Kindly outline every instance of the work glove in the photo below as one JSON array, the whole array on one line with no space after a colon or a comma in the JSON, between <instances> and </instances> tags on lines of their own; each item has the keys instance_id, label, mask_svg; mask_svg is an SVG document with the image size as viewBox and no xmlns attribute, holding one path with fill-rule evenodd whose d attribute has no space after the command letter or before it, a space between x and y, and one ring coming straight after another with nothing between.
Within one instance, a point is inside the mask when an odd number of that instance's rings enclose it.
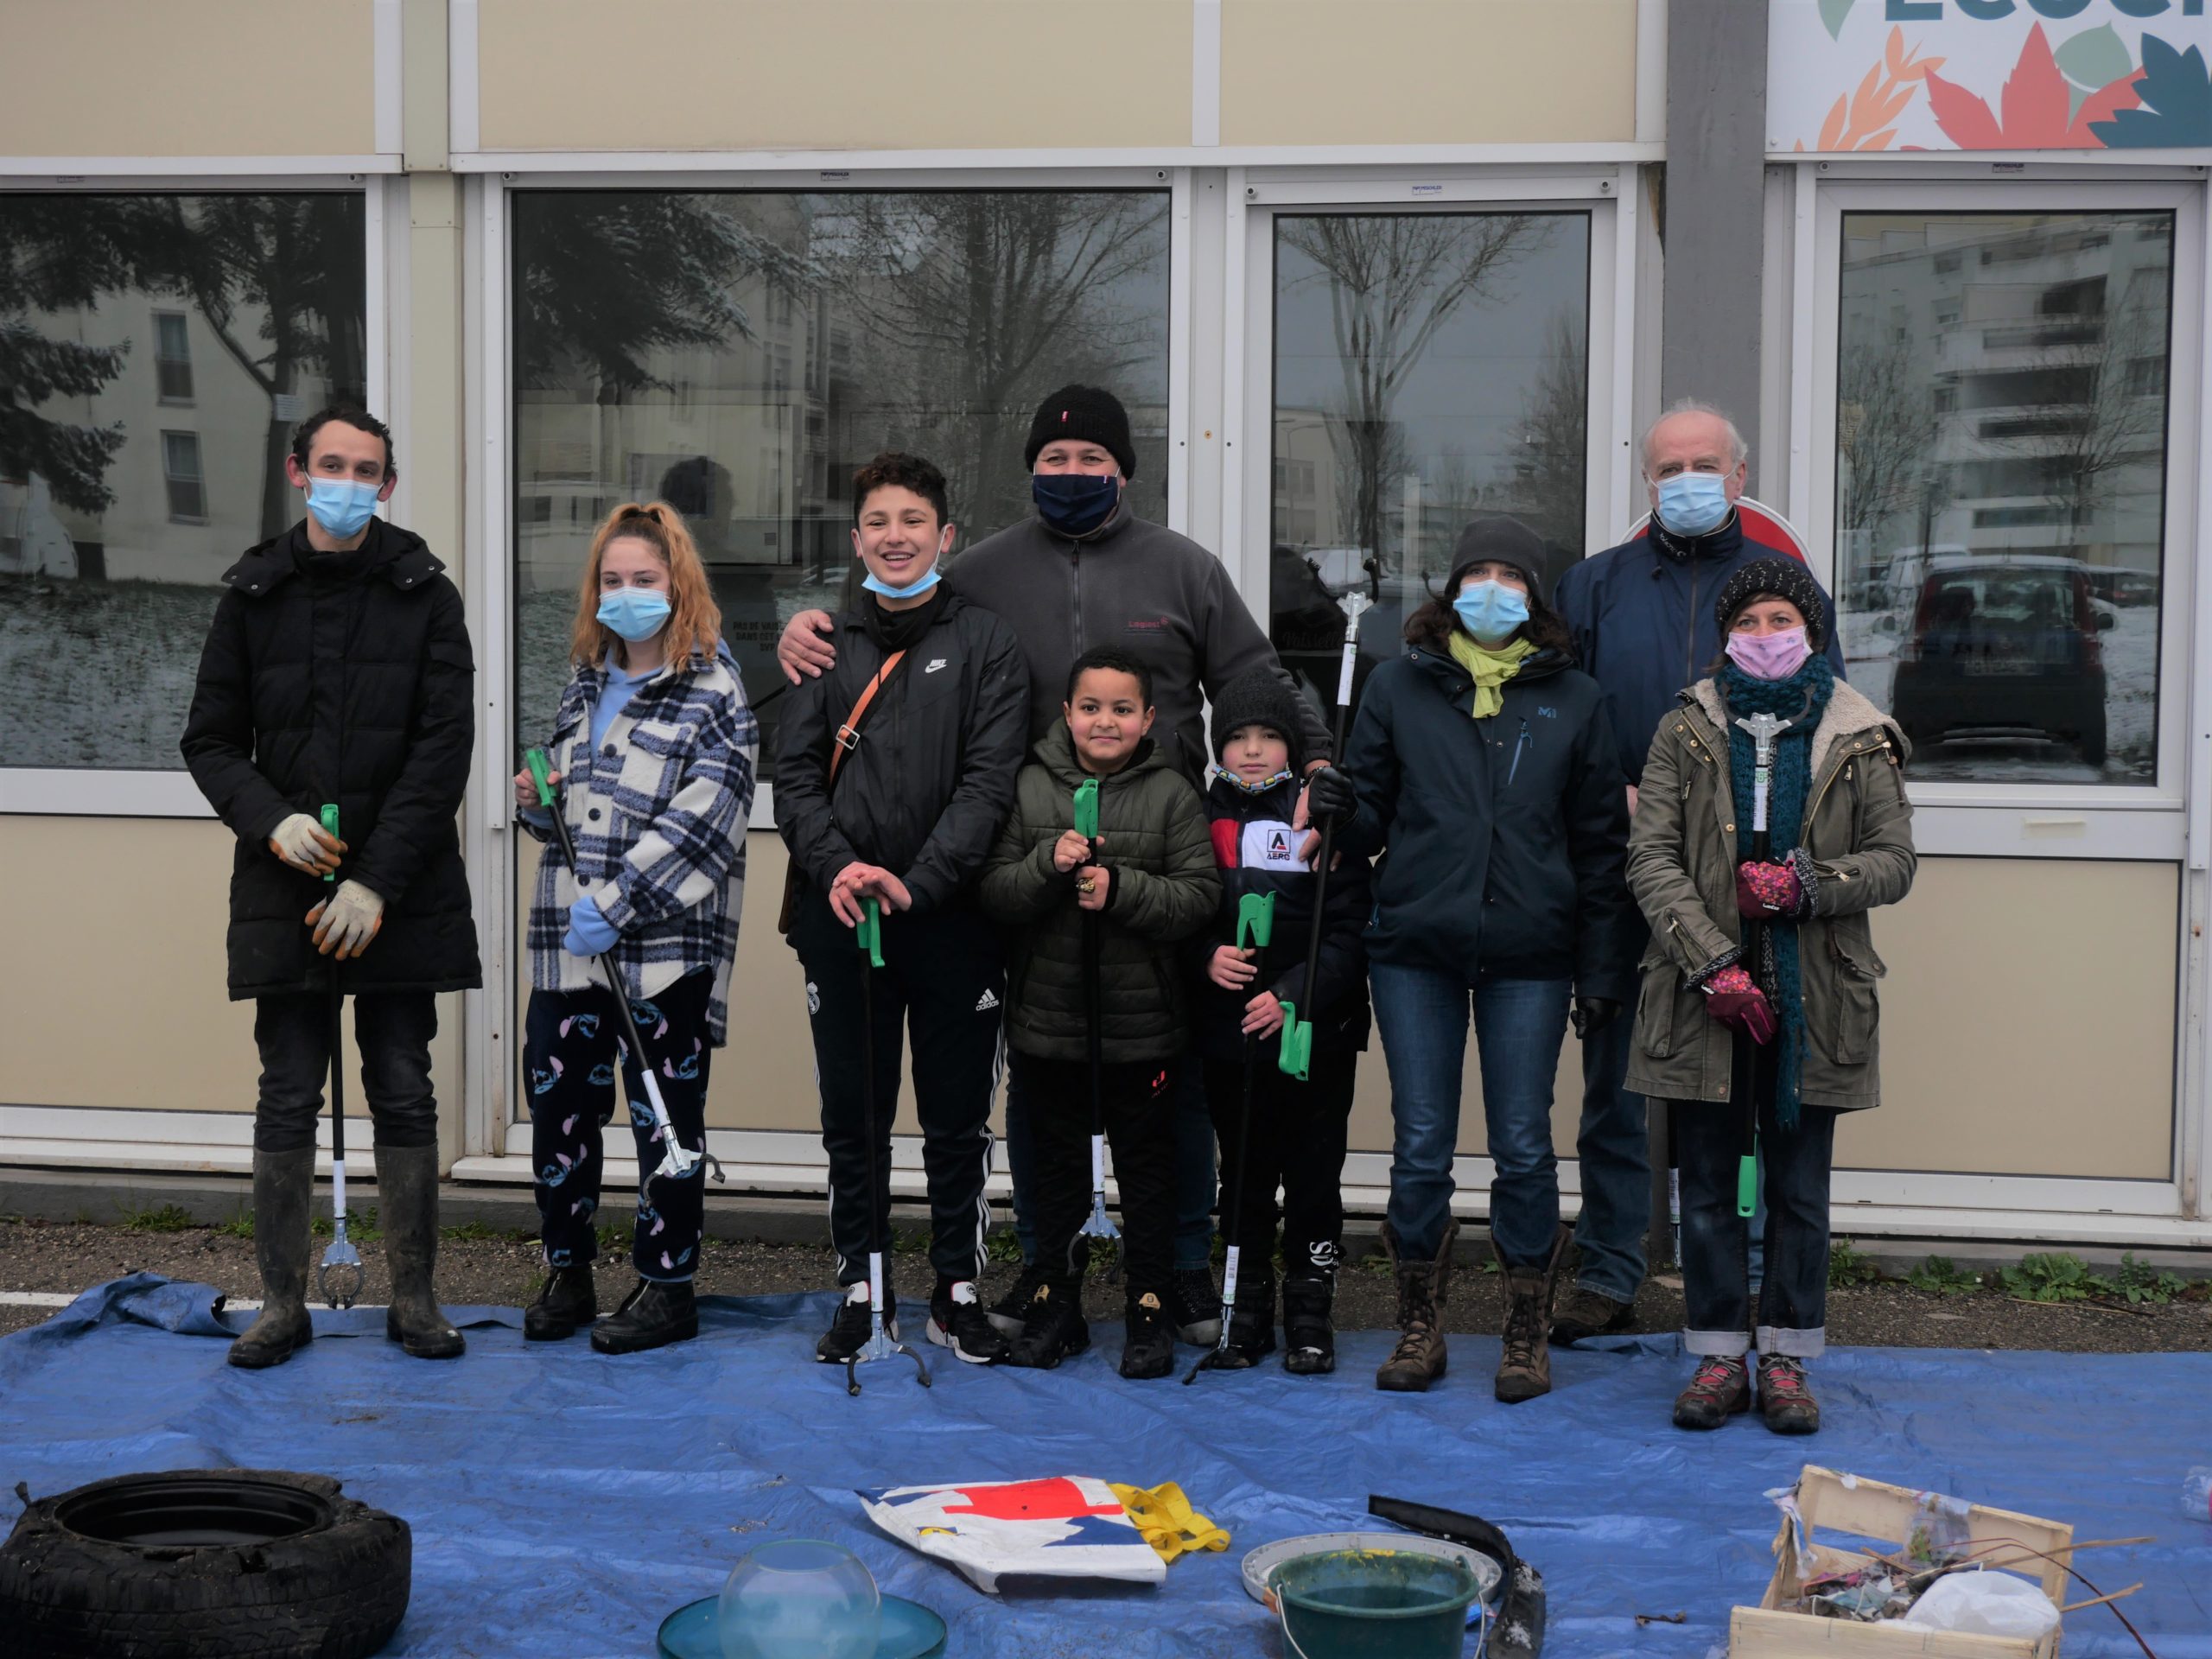
<instances>
[{"instance_id":1,"label":"work glove","mask_svg":"<svg viewBox=\"0 0 2212 1659\"><path fill-rule=\"evenodd\" d=\"M1352 817L1357 810L1357 798L1350 778L1335 766L1323 766L1310 775L1306 782L1308 822L1317 822L1325 817L1336 820L1340 824Z\"/></svg>"},{"instance_id":2,"label":"work glove","mask_svg":"<svg viewBox=\"0 0 2212 1659\"><path fill-rule=\"evenodd\" d=\"M619 938L619 931L603 918L593 896L584 895L574 901L569 910L568 925L563 938L563 950L571 955L586 958L597 957L611 948Z\"/></svg>"},{"instance_id":3,"label":"work glove","mask_svg":"<svg viewBox=\"0 0 2212 1659\"><path fill-rule=\"evenodd\" d=\"M1792 921L1802 918L1809 910L1808 894L1793 860L1786 861L1743 861L1736 869L1736 897L1740 916L1757 921Z\"/></svg>"},{"instance_id":4,"label":"work glove","mask_svg":"<svg viewBox=\"0 0 2212 1659\"><path fill-rule=\"evenodd\" d=\"M1755 1045L1763 1046L1773 1039L1778 1028L1771 1006L1741 964L1733 964L1710 976L1701 987L1708 1001L1708 1010L1717 1020L1749 1036Z\"/></svg>"},{"instance_id":5,"label":"work glove","mask_svg":"<svg viewBox=\"0 0 2212 1659\"><path fill-rule=\"evenodd\" d=\"M314 939L320 954L335 954L340 961L361 956L380 930L385 899L359 881L349 880L340 884L334 896L313 908L305 919L315 927Z\"/></svg>"},{"instance_id":6,"label":"work glove","mask_svg":"<svg viewBox=\"0 0 2212 1659\"><path fill-rule=\"evenodd\" d=\"M340 855L346 849L346 845L326 831L315 817L297 811L283 819L266 842L270 851L289 866L311 874L322 875L335 870L340 862Z\"/></svg>"},{"instance_id":7,"label":"work glove","mask_svg":"<svg viewBox=\"0 0 2212 1659\"><path fill-rule=\"evenodd\" d=\"M1578 996L1569 1017L1578 1039L1586 1041L1613 1024L1622 1013L1622 1003L1612 999Z\"/></svg>"}]
</instances>

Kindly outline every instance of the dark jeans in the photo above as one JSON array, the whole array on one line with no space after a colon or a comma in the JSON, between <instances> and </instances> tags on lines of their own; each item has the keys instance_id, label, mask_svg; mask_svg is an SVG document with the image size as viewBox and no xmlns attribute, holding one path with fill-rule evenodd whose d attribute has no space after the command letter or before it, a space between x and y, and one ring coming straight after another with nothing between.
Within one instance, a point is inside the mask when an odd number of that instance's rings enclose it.
<instances>
[{"instance_id":1,"label":"dark jeans","mask_svg":"<svg viewBox=\"0 0 2212 1659\"><path fill-rule=\"evenodd\" d=\"M1673 1102L1670 1117L1680 1169L1688 1351L1736 1357L1755 1346L1761 1354L1812 1357L1824 1352L1829 1238L1829 1187L1836 1109L1801 1105L1796 1129L1785 1135L1776 1122L1773 1108L1775 1047L1760 1049L1757 1065L1738 1065L1736 1098L1727 1105L1695 1102ZM1738 1165L1745 1148L1746 1088L1758 1090L1762 1184L1766 1206L1764 1230L1765 1273L1758 1294L1758 1322L1753 1329L1749 1255L1750 1225L1736 1212Z\"/></svg>"},{"instance_id":2,"label":"dark jeans","mask_svg":"<svg viewBox=\"0 0 2212 1659\"><path fill-rule=\"evenodd\" d=\"M1255 1275L1274 1256L1278 1215L1282 1224L1281 1252L1287 1274L1332 1274L1340 1254L1344 1217L1340 1185L1354 1089L1356 1054L1316 1055L1304 1084L1281 1072L1274 1046L1263 1046L1254 1067L1250 1146L1243 1172L1241 1200L1235 1189L1244 1071L1243 1065L1206 1061L1204 1077L1221 1147L1223 1233L1247 1254L1240 1266ZM1278 1184L1283 1197L1279 1212L1276 1198Z\"/></svg>"},{"instance_id":3,"label":"dark jeans","mask_svg":"<svg viewBox=\"0 0 2212 1659\"><path fill-rule=\"evenodd\" d=\"M432 1087L429 1048L438 1027L435 995L428 991L370 994L352 997L361 1084L373 1124L373 1144L397 1149L436 1144L436 1104ZM312 992L257 998L254 1030L261 1063L254 1140L257 1153L280 1154L313 1148L332 1060L333 1024L327 993Z\"/></svg>"},{"instance_id":4,"label":"dark jeans","mask_svg":"<svg viewBox=\"0 0 2212 1659\"><path fill-rule=\"evenodd\" d=\"M1167 1063L1173 1107L1175 1230L1172 1260L1176 1269L1207 1268L1211 1262L1217 1177L1214 1156L1214 1127L1208 1103L1203 1063L1194 1055L1185 1053ZM1016 1234L1025 1264L1037 1260L1034 1205L1031 1197L1029 1102L1020 1067L1013 1067L1009 1075L1006 1099L1005 1135Z\"/></svg>"},{"instance_id":5,"label":"dark jeans","mask_svg":"<svg viewBox=\"0 0 2212 1659\"><path fill-rule=\"evenodd\" d=\"M1540 1265L1548 1259L1557 1231L1560 1205L1551 1120L1554 1082L1566 1025L1572 982L1480 977L1471 986L1459 974L1379 961L1370 963L1375 1021L1383 1043L1391 1083L1395 1138L1388 1219L1407 1260L1433 1260L1449 1222L1468 1019L1471 1005L1494 1178L1491 1193L1491 1228L1495 1250L1508 1267Z\"/></svg>"},{"instance_id":6,"label":"dark jeans","mask_svg":"<svg viewBox=\"0 0 2212 1659\"><path fill-rule=\"evenodd\" d=\"M1649 1135L1644 1098L1624 1087L1635 1024L1632 1001L1611 1025L1582 1044L1583 1104L1577 1140L1581 1205L1574 1235L1580 1258L1575 1282L1621 1302L1632 1302L1645 1274L1645 1236L1650 1219Z\"/></svg>"},{"instance_id":7,"label":"dark jeans","mask_svg":"<svg viewBox=\"0 0 2212 1659\"><path fill-rule=\"evenodd\" d=\"M889 1214L893 1125L898 1106L902 1035L912 1045L913 1084L932 1225L930 1256L938 1274L950 1281L974 1281L980 1272L989 1212L984 1190L995 1148L988 1118L998 1080L1004 967L998 935L978 911L960 906L918 916L887 912L881 925L882 969L866 969L852 930L838 920L824 898L810 892L795 914L791 941L804 968L821 1104L823 1143L830 1163L830 1224L841 1285L866 1280L870 1248L889 1249L874 1224ZM862 1065L862 971L873 971L874 1122ZM875 1144L876 1190L871 1201L868 1176L870 1134Z\"/></svg>"},{"instance_id":8,"label":"dark jeans","mask_svg":"<svg viewBox=\"0 0 2212 1659\"><path fill-rule=\"evenodd\" d=\"M1101 1069L1106 1133L1117 1185L1127 1283L1130 1296L1153 1292L1165 1298L1173 1257L1175 1182L1173 1122L1176 1106L1165 1063L1109 1065ZM1088 1242L1077 1235L1092 1206L1089 1068L1083 1063L1049 1060L1017 1053L1012 1056L1013 1074L1023 1083L1035 1108L1030 1115L1031 1158L1039 1264L1055 1279L1078 1280L1088 1260Z\"/></svg>"},{"instance_id":9,"label":"dark jeans","mask_svg":"<svg viewBox=\"0 0 2212 1659\"><path fill-rule=\"evenodd\" d=\"M599 1254L594 1217L601 1202L604 1128L615 1111L615 1065L623 1044L610 992L598 987L574 993L532 990L526 1010L524 1075L531 1115L534 1181L546 1262L555 1268L587 1264ZM653 1177L664 1151L634 1057L622 1055L623 1084L641 1175L632 1261L641 1278L667 1282L689 1281L696 1273L702 1230L705 1163L683 1180ZM683 977L652 999L632 1001L632 1011L671 1122L685 1147L701 1147L711 1051L705 1039L712 973L702 969Z\"/></svg>"}]
</instances>

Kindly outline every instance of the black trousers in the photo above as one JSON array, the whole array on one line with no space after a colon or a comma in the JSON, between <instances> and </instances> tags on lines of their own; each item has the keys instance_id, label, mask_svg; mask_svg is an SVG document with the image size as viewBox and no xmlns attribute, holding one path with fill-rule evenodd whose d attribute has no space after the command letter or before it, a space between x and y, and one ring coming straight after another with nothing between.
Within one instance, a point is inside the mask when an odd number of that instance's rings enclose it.
<instances>
[{"instance_id":1,"label":"black trousers","mask_svg":"<svg viewBox=\"0 0 2212 1659\"><path fill-rule=\"evenodd\" d=\"M1340 1186L1354 1088L1356 1054L1317 1054L1303 1083L1280 1071L1274 1044L1262 1044L1253 1064L1250 1147L1245 1155L1241 1204L1236 1185L1244 1071L1243 1065L1209 1060L1205 1065L1205 1090L1219 1143L1223 1236L1243 1250L1243 1271L1255 1274L1272 1256L1279 1217L1285 1273L1294 1275L1333 1273L1340 1254L1344 1217Z\"/></svg>"},{"instance_id":2,"label":"black trousers","mask_svg":"<svg viewBox=\"0 0 2212 1659\"><path fill-rule=\"evenodd\" d=\"M1151 1292L1165 1296L1170 1281L1176 1220L1175 1098L1169 1061L1103 1065L1100 1071L1106 1135L1118 1188L1127 1282L1131 1297ZM1092 1122L1090 1071L1084 1063L1053 1060L1015 1053L1012 1062L1032 1104L1033 1187L1037 1206L1038 1262L1049 1273L1079 1280L1088 1260L1088 1243L1077 1235L1091 1207L1090 1141Z\"/></svg>"},{"instance_id":3,"label":"black trousers","mask_svg":"<svg viewBox=\"0 0 2212 1659\"><path fill-rule=\"evenodd\" d=\"M435 995L424 991L379 993L351 997L362 1090L373 1124L374 1144L396 1148L421 1147L436 1143L436 1105L431 1083L429 1047L438 1028ZM254 1134L255 1149L268 1154L313 1148L332 1059L333 1027L327 993L310 992L261 997L256 1001L255 1033L261 1065Z\"/></svg>"},{"instance_id":4,"label":"black trousers","mask_svg":"<svg viewBox=\"0 0 2212 1659\"><path fill-rule=\"evenodd\" d=\"M999 937L980 912L964 903L922 915L886 912L881 927L882 969L868 969L854 931L837 918L823 895L810 891L799 900L790 938L804 969L821 1105L823 1144L830 1165L830 1221L841 1285L866 1280L870 1249L889 1249L888 1234L872 1237L873 1223L889 1215L892 1131L899 1099L902 1034L912 1046L912 1079L931 1220L931 1261L939 1277L973 1281L980 1274L989 1212L984 1190L995 1149L988 1120L999 1079L1004 968ZM874 1116L863 1064L863 971L872 974ZM869 1136L875 1145L876 1191L871 1204L868 1179Z\"/></svg>"},{"instance_id":5,"label":"black trousers","mask_svg":"<svg viewBox=\"0 0 2212 1659\"><path fill-rule=\"evenodd\" d=\"M580 1266L594 1261L599 1248L594 1217L602 1196L603 1130L616 1109L616 1060L624 1046L610 991L597 986L574 993L533 989L525 1014L524 1080L531 1115L534 1183L546 1262L553 1268ZM681 1180L653 1176L664 1151L633 1056L623 1055L623 1084L642 1180L637 1207L632 1262L641 1277L665 1282L689 1281L696 1271L702 1224L705 1163ZM633 1001L632 1009L671 1122L686 1147L701 1147L712 1050L705 1040L713 973L704 969L687 975L650 1000Z\"/></svg>"}]
</instances>

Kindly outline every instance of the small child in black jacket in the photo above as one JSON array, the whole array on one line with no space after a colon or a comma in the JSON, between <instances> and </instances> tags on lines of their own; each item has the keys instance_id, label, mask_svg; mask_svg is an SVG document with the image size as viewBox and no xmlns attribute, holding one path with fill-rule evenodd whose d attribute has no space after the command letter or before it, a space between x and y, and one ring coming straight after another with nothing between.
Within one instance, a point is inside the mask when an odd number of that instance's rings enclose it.
<instances>
[{"instance_id":1,"label":"small child in black jacket","mask_svg":"<svg viewBox=\"0 0 2212 1659\"><path fill-rule=\"evenodd\" d=\"M1241 1248L1237 1300L1222 1365L1249 1368L1274 1350L1276 1186L1281 1185L1285 1369L1304 1376L1332 1371L1335 1362L1331 1312L1344 1217L1340 1190L1357 1053L1365 1047L1370 1027L1363 931L1371 902L1366 860L1347 855L1330 873L1313 1007L1302 1005L1316 878L1297 858L1304 831L1292 828L1305 756L1294 694L1270 672L1240 677L1213 702L1217 772L1206 798L1223 897L1216 926L1200 938L1196 1036L1221 1152L1223 1232ZM1279 1066L1285 1000L1313 1025L1308 1081L1285 1075ZM1274 894L1271 944L1264 954L1236 944L1240 900L1246 893ZM1236 1185L1247 1063L1251 1071L1250 1146L1244 1151L1241 1196Z\"/></svg>"}]
</instances>

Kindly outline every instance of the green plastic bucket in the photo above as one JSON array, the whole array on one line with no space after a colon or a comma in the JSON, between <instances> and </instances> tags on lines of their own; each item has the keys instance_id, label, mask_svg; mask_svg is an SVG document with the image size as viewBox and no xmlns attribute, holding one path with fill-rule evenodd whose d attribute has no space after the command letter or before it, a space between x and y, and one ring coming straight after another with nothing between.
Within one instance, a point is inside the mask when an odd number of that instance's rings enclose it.
<instances>
[{"instance_id":1,"label":"green plastic bucket","mask_svg":"<svg viewBox=\"0 0 2212 1659\"><path fill-rule=\"evenodd\" d=\"M1476 1576L1458 1560L1396 1550L1339 1550L1294 1558L1277 1567L1268 1581L1278 1602L1286 1637L1286 1659L1458 1659L1463 1649L1468 1610L1480 1591Z\"/></svg>"}]
</instances>

